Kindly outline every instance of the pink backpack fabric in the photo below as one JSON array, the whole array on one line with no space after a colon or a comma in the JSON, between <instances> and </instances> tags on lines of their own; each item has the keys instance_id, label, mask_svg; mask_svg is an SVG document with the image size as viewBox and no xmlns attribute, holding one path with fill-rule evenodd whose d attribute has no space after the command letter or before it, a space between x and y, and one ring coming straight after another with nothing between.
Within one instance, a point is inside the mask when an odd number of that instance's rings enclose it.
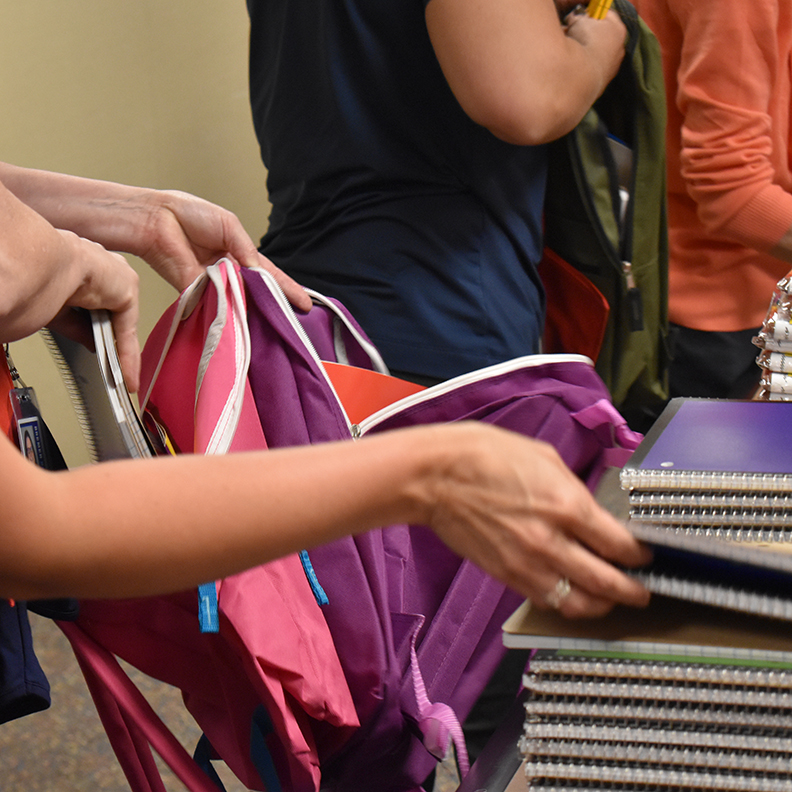
<instances>
[{"instance_id":1,"label":"pink backpack fabric","mask_svg":"<svg viewBox=\"0 0 792 792\"><path fill-rule=\"evenodd\" d=\"M184 691L185 701L216 752L251 789L331 790L338 792L415 790L455 740L464 770L465 754L459 726L502 656L501 625L521 599L449 550L422 526L396 525L311 550L312 566L296 555L217 583L219 633L199 632L199 611L210 610L213 585L199 609L197 592L116 603L84 602L78 629L105 649ZM277 447L338 440L398 426L469 418L491 422L552 442L572 469L593 486L606 465L622 463L639 441L614 409L589 360L576 356L536 356L493 367L410 396L358 425L352 425L321 362L323 358L383 371L381 359L343 307L330 302L298 319L267 273L240 269L223 259L179 298L154 329L145 349L142 391L151 415L166 428L179 452L224 453L252 447ZM261 724L263 711L265 728L252 729L260 748L261 732L271 728L265 742L273 773L251 756L251 724ZM316 605L323 590L328 603Z\"/></svg>"},{"instance_id":2,"label":"pink backpack fabric","mask_svg":"<svg viewBox=\"0 0 792 792\"><path fill-rule=\"evenodd\" d=\"M266 741L279 778L291 779L287 788L314 792L319 785L318 753L332 751L351 734L358 721L332 639L298 556L290 556L218 582L219 634L200 632L198 598L195 591L168 596L115 601L82 601L78 629L102 647L124 659L151 676L182 689L186 705L219 755L250 789L263 789L260 771L251 757L251 724L262 703L274 729ZM172 439L181 451L215 454L266 446L246 379L249 343L246 339L244 296L231 264L213 268L207 278L183 294L158 325L148 344L169 346L168 365L159 374L158 387L170 394L166 409L155 412L158 419L166 422ZM178 338L167 338L174 319L179 327Z\"/></svg>"}]
</instances>

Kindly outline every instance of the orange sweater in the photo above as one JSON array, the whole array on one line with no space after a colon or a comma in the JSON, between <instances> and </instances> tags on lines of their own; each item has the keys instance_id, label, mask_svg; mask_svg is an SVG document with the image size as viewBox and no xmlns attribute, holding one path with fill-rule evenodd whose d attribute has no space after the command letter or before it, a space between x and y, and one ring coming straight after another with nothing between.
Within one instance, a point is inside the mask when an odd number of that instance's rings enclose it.
<instances>
[{"instance_id":1,"label":"orange sweater","mask_svg":"<svg viewBox=\"0 0 792 792\"><path fill-rule=\"evenodd\" d=\"M787 0L634 0L636 7L661 44L668 101L667 153L668 157L670 260L669 314L672 322L699 330L734 331L760 326L766 313L775 284L791 267L768 253L792 226L792 174L790 170L790 60L792 53L792 4Z\"/></svg>"}]
</instances>

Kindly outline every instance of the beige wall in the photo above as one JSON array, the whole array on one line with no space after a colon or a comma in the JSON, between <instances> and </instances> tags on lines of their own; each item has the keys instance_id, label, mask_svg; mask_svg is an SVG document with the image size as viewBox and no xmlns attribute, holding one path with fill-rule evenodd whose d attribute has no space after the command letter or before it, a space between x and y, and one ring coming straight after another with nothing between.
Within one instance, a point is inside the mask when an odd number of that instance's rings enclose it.
<instances>
[{"instance_id":1,"label":"beige wall","mask_svg":"<svg viewBox=\"0 0 792 792\"><path fill-rule=\"evenodd\" d=\"M264 231L267 214L263 169L253 133L247 94L247 18L244 0L28 0L4 4L0 35L0 161L153 187L184 189L235 210L254 240ZM70 405L39 337L12 344L11 353L29 384L35 385L40 403L71 465L88 460ZM174 299L176 293L137 261L132 261L140 273L143 296L141 331L144 337L164 308Z\"/></svg>"}]
</instances>

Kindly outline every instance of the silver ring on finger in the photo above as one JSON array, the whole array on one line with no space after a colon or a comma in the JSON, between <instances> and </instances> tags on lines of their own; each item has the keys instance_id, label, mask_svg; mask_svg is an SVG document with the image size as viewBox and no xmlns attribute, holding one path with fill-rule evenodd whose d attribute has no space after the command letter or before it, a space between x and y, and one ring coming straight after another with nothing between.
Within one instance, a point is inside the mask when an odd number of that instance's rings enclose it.
<instances>
[{"instance_id":1,"label":"silver ring on finger","mask_svg":"<svg viewBox=\"0 0 792 792\"><path fill-rule=\"evenodd\" d=\"M545 595L545 601L547 605L556 610L560 608L564 600L568 597L571 592L571 585L568 577L562 577L557 582L553 589Z\"/></svg>"}]
</instances>

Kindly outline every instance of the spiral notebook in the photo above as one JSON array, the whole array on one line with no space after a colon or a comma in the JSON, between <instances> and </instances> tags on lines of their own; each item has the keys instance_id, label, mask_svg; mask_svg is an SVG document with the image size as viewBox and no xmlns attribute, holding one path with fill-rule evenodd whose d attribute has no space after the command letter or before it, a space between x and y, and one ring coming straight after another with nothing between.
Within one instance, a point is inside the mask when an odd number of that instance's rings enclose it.
<instances>
[{"instance_id":1,"label":"spiral notebook","mask_svg":"<svg viewBox=\"0 0 792 792\"><path fill-rule=\"evenodd\" d=\"M707 656L792 662L792 554L788 548L766 548L708 538L682 535L646 525L630 525L635 535L653 548L654 559L648 567L628 571L654 593L647 609L618 607L602 619L568 620L556 612L534 609L528 601L504 624L503 643L512 648L631 652L671 655Z\"/></svg>"},{"instance_id":2,"label":"spiral notebook","mask_svg":"<svg viewBox=\"0 0 792 792\"><path fill-rule=\"evenodd\" d=\"M503 643L507 648L529 649L546 649L646 654L657 657L719 658L725 660L741 660L792 663L792 626L773 620L711 606L655 595L646 609L639 609L617 606L606 616L598 619L570 620L553 611L539 611L526 602L503 625Z\"/></svg>"},{"instance_id":3,"label":"spiral notebook","mask_svg":"<svg viewBox=\"0 0 792 792\"><path fill-rule=\"evenodd\" d=\"M786 491L792 474L792 412L755 410L757 403L682 400L672 405L621 474L622 486L627 482L632 517L627 527L654 551L652 564L629 572L654 592L646 610L618 607L602 619L570 621L555 611L539 611L526 602L504 625L505 645L535 649L525 681L525 721L520 743L527 789L556 790L723 790L760 792L792 789L792 552L777 540L785 536L784 527L767 528L763 512L788 510ZM659 525L650 522L648 507L670 517ZM770 540L757 546L744 540ZM759 512L760 528L750 521Z\"/></svg>"},{"instance_id":4,"label":"spiral notebook","mask_svg":"<svg viewBox=\"0 0 792 792\"><path fill-rule=\"evenodd\" d=\"M156 452L152 436L147 432L126 386L118 357L109 312L102 310L74 312L85 324L85 344L49 328L40 332L57 366L73 404L91 459L97 461L125 458L141 458L154 456Z\"/></svg>"},{"instance_id":5,"label":"spiral notebook","mask_svg":"<svg viewBox=\"0 0 792 792\"><path fill-rule=\"evenodd\" d=\"M620 474L621 487L629 492L630 518L693 533L710 532L727 539L755 541L792 541L792 403L692 399L682 398L671 401Z\"/></svg>"},{"instance_id":6,"label":"spiral notebook","mask_svg":"<svg viewBox=\"0 0 792 792\"><path fill-rule=\"evenodd\" d=\"M542 651L535 652L525 677L525 717L520 745L528 788L555 789L577 788L622 790L639 788L670 789L787 790L792 784L792 665L729 663L684 658L622 657Z\"/></svg>"},{"instance_id":7,"label":"spiral notebook","mask_svg":"<svg viewBox=\"0 0 792 792\"><path fill-rule=\"evenodd\" d=\"M664 530L655 526L630 523L629 528L634 535L653 549L653 560L649 566L628 572L642 582L651 592L684 600L792 622L792 555L790 546L779 544L757 545L723 541L718 538L693 536Z\"/></svg>"},{"instance_id":8,"label":"spiral notebook","mask_svg":"<svg viewBox=\"0 0 792 792\"><path fill-rule=\"evenodd\" d=\"M652 548L653 560L647 567L626 571L653 593L653 602L648 611L634 610L631 617L621 617L624 626L642 626L642 615L646 615L646 626L650 628L656 615L655 596L666 598L663 610L684 623L693 603L704 606L713 611L704 617L713 623L729 623L740 615L772 620L773 627L780 635L787 634L792 642L792 548L785 545L758 546L672 532L651 525L630 523L628 527L637 538ZM558 629L577 630L581 624L562 620ZM596 631L601 628L600 620L582 623L584 632L591 624ZM542 647L544 643L525 644L525 646ZM512 635L507 640L521 640ZM667 604L676 601L676 605Z\"/></svg>"},{"instance_id":9,"label":"spiral notebook","mask_svg":"<svg viewBox=\"0 0 792 792\"><path fill-rule=\"evenodd\" d=\"M567 620L556 611L538 611L527 602L503 625L505 646L534 649L525 679L525 716L520 746L527 789L562 790L713 790L768 792L792 789L792 623L788 603L792 598L792 554L723 541L682 535L645 525L630 525L635 534L654 548L653 565L637 573L653 591L668 590L668 595L654 594L647 609L618 607L601 619ZM756 614L774 600L785 615L779 619Z\"/></svg>"}]
</instances>

